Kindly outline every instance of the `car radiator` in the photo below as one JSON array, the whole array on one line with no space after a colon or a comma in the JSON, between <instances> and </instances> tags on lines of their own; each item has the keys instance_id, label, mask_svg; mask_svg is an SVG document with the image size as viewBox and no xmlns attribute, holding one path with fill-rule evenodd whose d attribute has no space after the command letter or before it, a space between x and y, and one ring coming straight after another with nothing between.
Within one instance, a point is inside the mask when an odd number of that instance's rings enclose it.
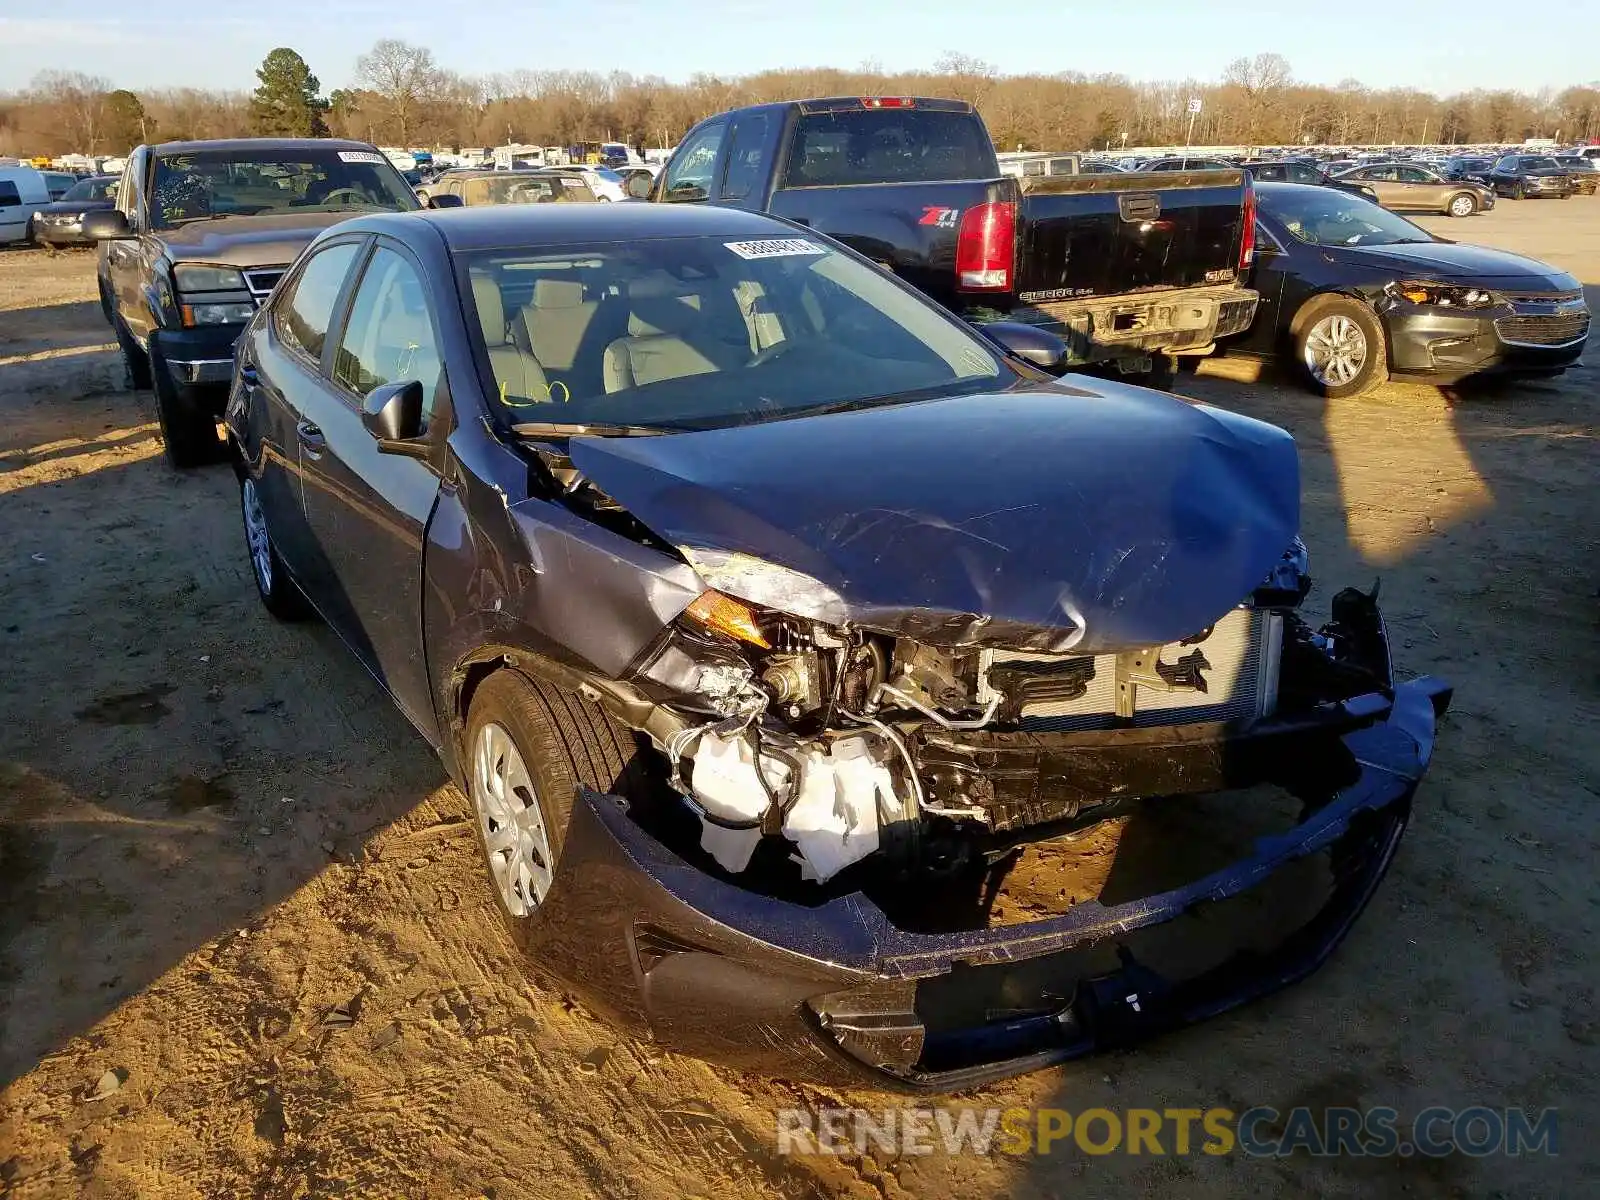
<instances>
[{"instance_id":1,"label":"car radiator","mask_svg":"<svg viewBox=\"0 0 1600 1200\"><path fill-rule=\"evenodd\" d=\"M1130 725L1144 727L1199 722L1250 722L1275 711L1283 631L1283 616L1271 611L1242 607L1232 610L1201 637L1161 647L1158 655L1130 654L1089 657L1003 650L986 651L980 661L981 697L1009 696L1019 728L1036 732L1097 730Z\"/></svg>"}]
</instances>

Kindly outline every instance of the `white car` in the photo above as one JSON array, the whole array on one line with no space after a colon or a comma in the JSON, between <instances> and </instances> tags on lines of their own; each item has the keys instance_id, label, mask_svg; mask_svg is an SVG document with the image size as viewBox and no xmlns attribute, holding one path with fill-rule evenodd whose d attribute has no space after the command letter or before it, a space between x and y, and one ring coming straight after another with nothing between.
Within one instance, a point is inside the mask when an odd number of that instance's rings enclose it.
<instances>
[{"instance_id":1,"label":"white car","mask_svg":"<svg viewBox=\"0 0 1600 1200\"><path fill-rule=\"evenodd\" d=\"M590 165L574 165L564 167L546 168L553 171L581 173L585 181L598 200L604 202L621 201L629 199L622 176L610 168Z\"/></svg>"}]
</instances>

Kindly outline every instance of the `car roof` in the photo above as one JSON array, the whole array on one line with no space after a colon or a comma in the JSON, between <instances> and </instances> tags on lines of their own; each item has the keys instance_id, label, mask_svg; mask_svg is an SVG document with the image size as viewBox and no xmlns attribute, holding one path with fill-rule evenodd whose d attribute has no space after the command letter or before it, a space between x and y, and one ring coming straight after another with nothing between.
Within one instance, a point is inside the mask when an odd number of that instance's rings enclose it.
<instances>
[{"instance_id":1,"label":"car roof","mask_svg":"<svg viewBox=\"0 0 1600 1200\"><path fill-rule=\"evenodd\" d=\"M337 150L374 150L371 144L352 140L328 138L235 138L168 142L151 145L151 149L160 154L199 152L209 150L232 151L276 151L314 149Z\"/></svg>"},{"instance_id":2,"label":"car roof","mask_svg":"<svg viewBox=\"0 0 1600 1200\"><path fill-rule=\"evenodd\" d=\"M613 204L534 205L489 205L369 215L340 225L340 230L364 229L404 237L420 221L436 229L452 253L467 251L541 245L558 246L578 243L708 236L750 239L804 237L807 232L763 214L717 206L631 201Z\"/></svg>"}]
</instances>

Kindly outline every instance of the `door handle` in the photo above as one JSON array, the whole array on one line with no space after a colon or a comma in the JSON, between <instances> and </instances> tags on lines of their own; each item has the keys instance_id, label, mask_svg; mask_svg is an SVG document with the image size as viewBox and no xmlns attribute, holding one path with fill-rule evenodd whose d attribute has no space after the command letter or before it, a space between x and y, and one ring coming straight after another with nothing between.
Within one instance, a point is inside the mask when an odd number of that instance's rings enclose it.
<instances>
[{"instance_id":1,"label":"door handle","mask_svg":"<svg viewBox=\"0 0 1600 1200\"><path fill-rule=\"evenodd\" d=\"M301 446L315 456L326 448L326 439L319 427L310 422L302 421L297 424L296 430Z\"/></svg>"}]
</instances>

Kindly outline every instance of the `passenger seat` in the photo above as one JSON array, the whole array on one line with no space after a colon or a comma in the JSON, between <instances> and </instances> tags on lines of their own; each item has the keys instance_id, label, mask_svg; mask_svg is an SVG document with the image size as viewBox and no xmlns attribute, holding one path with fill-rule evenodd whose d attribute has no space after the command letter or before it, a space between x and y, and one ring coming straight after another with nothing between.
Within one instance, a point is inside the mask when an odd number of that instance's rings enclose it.
<instances>
[{"instance_id":1,"label":"passenger seat","mask_svg":"<svg viewBox=\"0 0 1600 1200\"><path fill-rule=\"evenodd\" d=\"M535 356L511 341L501 290L493 275L476 269L471 274L471 284L491 367L501 399L544 402L551 399L544 370Z\"/></svg>"},{"instance_id":2,"label":"passenger seat","mask_svg":"<svg viewBox=\"0 0 1600 1200\"><path fill-rule=\"evenodd\" d=\"M604 359L604 383L607 394L666 380L726 370L707 354L707 348L692 346L686 336L706 322L697 295L681 294L631 298L627 337L617 339L606 348Z\"/></svg>"}]
</instances>

